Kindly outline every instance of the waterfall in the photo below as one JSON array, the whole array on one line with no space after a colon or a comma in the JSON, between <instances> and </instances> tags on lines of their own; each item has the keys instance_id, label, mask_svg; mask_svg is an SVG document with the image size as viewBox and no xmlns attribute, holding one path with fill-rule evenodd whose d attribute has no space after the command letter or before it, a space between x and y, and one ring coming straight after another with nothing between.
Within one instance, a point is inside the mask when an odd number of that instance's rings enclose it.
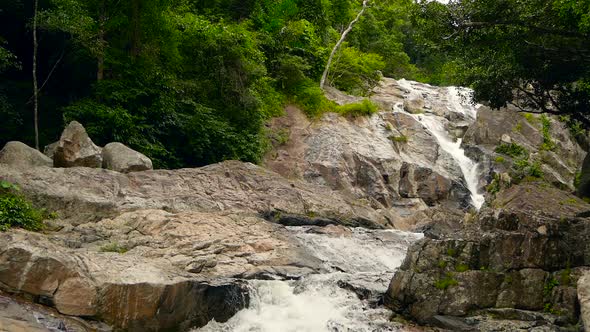
<instances>
[{"instance_id":1,"label":"waterfall","mask_svg":"<svg viewBox=\"0 0 590 332\"><path fill-rule=\"evenodd\" d=\"M466 183L467 188L470 193L473 206L479 211L485 200L484 195L479 192L479 182L480 176L479 169L479 165L465 155L465 150L461 147L462 139L454 140L445 129L443 117L432 114L424 113L426 114L409 114L415 119L421 123L436 139L443 150L453 157L461 170ZM398 84L409 92L409 97L424 98L435 98L441 101L446 101L448 111L459 113L472 121L476 120L476 106L471 104L471 90L464 88L451 87L444 89L433 87L423 84L414 84L403 79L398 81ZM406 112L398 104L395 111Z\"/></svg>"},{"instance_id":2,"label":"waterfall","mask_svg":"<svg viewBox=\"0 0 590 332\"><path fill-rule=\"evenodd\" d=\"M409 245L423 236L419 234L391 230L383 231L360 229L351 229L350 234L340 237L310 233L307 227L289 227L290 232L309 252L323 261L326 273L309 275L299 280L288 281L282 280L254 280L249 282L252 298L250 307L239 312L227 322L222 324L213 321L197 331L206 332L234 331L239 332L253 331L262 332L322 332L351 331L400 331L401 325L389 321L390 311L382 307L371 305L371 300L359 298L349 287L361 289L376 296L385 292L388 284L395 271L401 264Z\"/></svg>"}]
</instances>

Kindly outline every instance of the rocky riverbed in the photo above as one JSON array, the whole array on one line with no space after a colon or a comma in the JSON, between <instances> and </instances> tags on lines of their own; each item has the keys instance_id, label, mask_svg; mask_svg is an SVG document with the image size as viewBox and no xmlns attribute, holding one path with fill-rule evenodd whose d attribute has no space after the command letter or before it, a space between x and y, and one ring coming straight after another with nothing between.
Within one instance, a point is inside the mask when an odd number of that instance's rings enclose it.
<instances>
[{"instance_id":1,"label":"rocky riverbed","mask_svg":"<svg viewBox=\"0 0 590 332\"><path fill-rule=\"evenodd\" d=\"M196 169L154 170L146 157L116 142L102 148L95 145L79 123L69 125L59 141L46 148L46 156L14 141L0 152L0 179L16 184L37 207L56 212L58 218L48 221L45 230L37 233L14 229L0 234L0 307L0 330L67 331L121 330L138 331L184 330L223 331L405 331L429 329L415 324L437 326L453 330L574 329L590 322L588 279L588 204L570 194L586 153L558 119L524 116L512 110L495 111L471 103L468 89L433 87L413 82L385 79L370 97L382 111L370 117L346 118L330 113L311 123L293 106L268 126L275 134L275 145L261 166L233 160ZM516 145L526 150L526 163L542 169L543 179L519 176L524 158L507 155L497 148ZM332 89L328 94L340 104L356 100ZM541 148L548 134L554 148Z\"/></svg>"}]
</instances>

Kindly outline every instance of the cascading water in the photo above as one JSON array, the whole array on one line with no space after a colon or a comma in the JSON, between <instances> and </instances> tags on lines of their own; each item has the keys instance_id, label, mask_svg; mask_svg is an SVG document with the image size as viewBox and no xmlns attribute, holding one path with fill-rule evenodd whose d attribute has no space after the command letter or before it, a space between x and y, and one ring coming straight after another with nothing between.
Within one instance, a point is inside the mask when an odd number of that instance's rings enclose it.
<instances>
[{"instance_id":1,"label":"cascading water","mask_svg":"<svg viewBox=\"0 0 590 332\"><path fill-rule=\"evenodd\" d=\"M371 300L362 300L349 288L358 288L375 295L384 293L392 276L403 260L408 246L423 235L398 231L379 231L360 229L351 229L351 234L340 237L309 233L309 227L288 227L292 233L310 253L323 261L326 273L310 275L298 280L291 281L275 280L259 280L249 281L252 298L250 308L242 310L226 323L211 322L197 331L204 332L235 331L280 332L401 331L401 325L388 321L389 310L371 305Z\"/></svg>"},{"instance_id":2,"label":"cascading water","mask_svg":"<svg viewBox=\"0 0 590 332\"><path fill-rule=\"evenodd\" d=\"M443 150L451 155L462 171L467 187L471 194L472 205L479 211L485 200L484 195L479 192L479 182L480 176L477 163L466 156L464 150L461 146L462 140L460 139L455 140L451 138L444 125L445 118L432 114L423 114L409 114L423 125L436 139ZM448 87L444 92L447 102L448 111L462 114L467 118L474 121L477 115L475 106L470 103L471 99L471 94L469 90L464 88ZM414 86L411 82L402 79L397 83L409 92L409 97L417 97L421 98L426 97L431 94L433 98L442 99L439 92L433 87L425 85ZM395 111L404 112L403 105L397 105Z\"/></svg>"}]
</instances>

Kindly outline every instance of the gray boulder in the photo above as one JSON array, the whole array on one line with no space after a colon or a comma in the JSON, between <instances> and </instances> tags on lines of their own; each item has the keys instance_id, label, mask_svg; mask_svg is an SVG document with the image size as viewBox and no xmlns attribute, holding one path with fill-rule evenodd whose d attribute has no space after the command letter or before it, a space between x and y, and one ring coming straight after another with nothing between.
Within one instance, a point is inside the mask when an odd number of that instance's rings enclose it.
<instances>
[{"instance_id":1,"label":"gray boulder","mask_svg":"<svg viewBox=\"0 0 590 332\"><path fill-rule=\"evenodd\" d=\"M52 160L37 150L30 147L23 143L16 141L8 142L0 152L0 163L2 163L16 166L29 167L43 166L52 167Z\"/></svg>"},{"instance_id":2,"label":"gray boulder","mask_svg":"<svg viewBox=\"0 0 590 332\"><path fill-rule=\"evenodd\" d=\"M54 155L56 150L59 145L59 141L55 142L45 146L43 151L44 155L45 155L50 158L53 159Z\"/></svg>"},{"instance_id":3,"label":"gray boulder","mask_svg":"<svg viewBox=\"0 0 590 332\"><path fill-rule=\"evenodd\" d=\"M126 173L140 171L151 170L153 169L152 162L148 157L128 147L121 143L116 142L107 144L103 149L102 157L103 159L103 168L119 172Z\"/></svg>"},{"instance_id":4,"label":"gray boulder","mask_svg":"<svg viewBox=\"0 0 590 332\"><path fill-rule=\"evenodd\" d=\"M64 129L54 154L54 167L85 167L98 168L102 167L102 149L94 144L88 135L84 127L79 122L73 121Z\"/></svg>"}]
</instances>

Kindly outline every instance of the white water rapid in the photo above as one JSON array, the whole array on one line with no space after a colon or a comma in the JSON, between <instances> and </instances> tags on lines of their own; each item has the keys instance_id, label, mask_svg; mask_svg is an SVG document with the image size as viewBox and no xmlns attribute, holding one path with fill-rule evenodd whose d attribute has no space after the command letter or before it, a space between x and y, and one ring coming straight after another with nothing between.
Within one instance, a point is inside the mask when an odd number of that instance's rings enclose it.
<instances>
[{"instance_id":1,"label":"white water rapid","mask_svg":"<svg viewBox=\"0 0 590 332\"><path fill-rule=\"evenodd\" d=\"M478 164L465 155L465 150L461 147L462 139L452 139L445 127L445 122L449 121L441 116L431 113L426 113L422 114L409 114L418 121L434 136L443 150L450 154L457 163L463 174L467 187L471 194L472 205L479 211L485 200L484 195L479 192L479 184L480 174ZM414 98L435 99L446 104L446 107L449 112L459 113L471 121L475 121L477 115L476 110L476 106L472 104L471 90L464 88L450 87L443 89L423 84L402 80L398 80L398 84L409 92L408 98ZM403 105L397 105L395 111L404 112Z\"/></svg>"},{"instance_id":2,"label":"white water rapid","mask_svg":"<svg viewBox=\"0 0 590 332\"><path fill-rule=\"evenodd\" d=\"M251 289L251 302L250 307L239 312L226 323L222 324L213 321L197 331L202 332L255 332L338 332L403 331L401 324L389 322L390 310L374 305L378 295L384 293L395 271L401 264L408 246L423 235L392 230L380 231L361 229L351 229L351 234L340 237L310 233L308 227L288 227L294 237L312 254L323 261L326 273L310 275L298 280L291 281L273 280L254 280L249 282ZM367 299L361 300L350 288L361 289L367 294L373 294Z\"/></svg>"}]
</instances>

